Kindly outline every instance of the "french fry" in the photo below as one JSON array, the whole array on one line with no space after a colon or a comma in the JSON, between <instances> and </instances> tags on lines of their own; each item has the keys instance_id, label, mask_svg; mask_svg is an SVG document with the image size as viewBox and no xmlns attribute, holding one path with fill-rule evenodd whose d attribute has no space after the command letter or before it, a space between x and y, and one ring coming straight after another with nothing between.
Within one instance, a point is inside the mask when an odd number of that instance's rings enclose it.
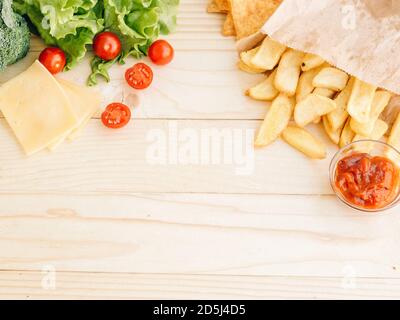
<instances>
[{"instance_id":1,"label":"french fry","mask_svg":"<svg viewBox=\"0 0 400 320\"><path fill-rule=\"evenodd\" d=\"M391 128L395 122L400 112L400 95L396 95L392 93L393 95L388 105L384 110L380 116L381 119L388 123L389 127Z\"/></svg>"},{"instance_id":2,"label":"french fry","mask_svg":"<svg viewBox=\"0 0 400 320\"><path fill-rule=\"evenodd\" d=\"M299 102L305 98L309 94L314 90L314 86L312 85L312 81L316 74L316 72L312 70L308 70L310 71L304 72L300 75L299 80L296 91L296 102Z\"/></svg>"},{"instance_id":3,"label":"french fry","mask_svg":"<svg viewBox=\"0 0 400 320\"><path fill-rule=\"evenodd\" d=\"M325 62L322 58L317 55L307 53L304 57L301 67L302 71L308 71L315 68L319 67L325 63Z\"/></svg>"},{"instance_id":4,"label":"french fry","mask_svg":"<svg viewBox=\"0 0 400 320\"><path fill-rule=\"evenodd\" d=\"M254 48L246 51L244 51L240 53L240 57L241 61L247 65L251 66L251 59L253 58L260 48L260 46L258 46Z\"/></svg>"},{"instance_id":5,"label":"french fry","mask_svg":"<svg viewBox=\"0 0 400 320\"><path fill-rule=\"evenodd\" d=\"M335 98L334 100L337 106L335 110L331 112L327 115L327 119L333 131L335 131L344 126L349 116L347 109L347 104L351 94L355 78L351 77L346 86Z\"/></svg>"},{"instance_id":6,"label":"french fry","mask_svg":"<svg viewBox=\"0 0 400 320\"><path fill-rule=\"evenodd\" d=\"M279 93L279 92L274 86L274 81L276 73L275 69L264 81L253 87L248 90L247 90L246 94L252 98L258 100L263 100L268 101L274 99Z\"/></svg>"},{"instance_id":7,"label":"french fry","mask_svg":"<svg viewBox=\"0 0 400 320\"><path fill-rule=\"evenodd\" d=\"M291 96L295 95L297 86L299 80L300 72L301 72L300 68L304 54L304 53L292 49L288 49L282 56L279 64L277 68L277 72L274 83L275 87L281 92Z\"/></svg>"},{"instance_id":8,"label":"french fry","mask_svg":"<svg viewBox=\"0 0 400 320\"><path fill-rule=\"evenodd\" d=\"M318 87L313 90L313 93L332 99L334 96L336 92L336 91L330 89Z\"/></svg>"},{"instance_id":9,"label":"french fry","mask_svg":"<svg viewBox=\"0 0 400 320\"><path fill-rule=\"evenodd\" d=\"M355 136L355 134L352 130L350 124L350 118L348 118L342 131L341 134L339 142L339 147L342 148L351 143L353 140Z\"/></svg>"},{"instance_id":10,"label":"french fry","mask_svg":"<svg viewBox=\"0 0 400 320\"><path fill-rule=\"evenodd\" d=\"M273 70L263 81L246 91L246 95L257 100L272 101L271 105L260 128L254 143L255 147L264 147L274 142L279 136L290 145L309 157L315 159L325 159L327 154L324 144L302 127L312 123L317 123L321 122L327 135L332 142L342 148L352 142L363 140L380 140L389 129L389 125L379 118L389 103L393 94L384 90L377 90L377 87L350 76L343 71L331 66L320 57L312 54L306 54L284 46L270 38L266 37L260 46L241 53L238 65L242 70L253 73L262 73L268 70ZM392 128L387 142L400 150L400 113ZM356 150L362 152L369 152L374 145L367 141ZM288 125L293 116L296 125Z\"/></svg>"},{"instance_id":11,"label":"french fry","mask_svg":"<svg viewBox=\"0 0 400 320\"><path fill-rule=\"evenodd\" d=\"M240 60L237 64L238 68L243 71L248 73L257 74L264 73L265 71L266 70L257 69L253 69L255 68L250 67L244 63L244 62Z\"/></svg>"},{"instance_id":12,"label":"french fry","mask_svg":"<svg viewBox=\"0 0 400 320\"><path fill-rule=\"evenodd\" d=\"M317 124L321 123L322 119L322 116L318 116L315 120L314 119L312 123Z\"/></svg>"},{"instance_id":13,"label":"french fry","mask_svg":"<svg viewBox=\"0 0 400 320\"><path fill-rule=\"evenodd\" d=\"M314 95L315 94L329 98L333 98L334 94L335 96L336 91L330 90L332 89L322 88L315 88L313 91ZM313 122L314 124L318 124L321 122L322 118L323 117L319 116ZM313 69L310 71L314 70L318 70L316 69Z\"/></svg>"},{"instance_id":14,"label":"french fry","mask_svg":"<svg viewBox=\"0 0 400 320\"><path fill-rule=\"evenodd\" d=\"M335 102L331 99L313 93L308 95L305 99L300 102L296 104L294 114L294 120L298 126L303 127L317 119L317 118L326 114L332 111L336 108Z\"/></svg>"},{"instance_id":15,"label":"french fry","mask_svg":"<svg viewBox=\"0 0 400 320\"><path fill-rule=\"evenodd\" d=\"M344 89L348 81L349 77L345 72L333 67L328 67L322 69L315 77L313 80L314 87L327 88L336 91L340 91Z\"/></svg>"},{"instance_id":16,"label":"french fry","mask_svg":"<svg viewBox=\"0 0 400 320\"><path fill-rule=\"evenodd\" d=\"M249 66L251 65L251 61L258 51L259 49L260 51L260 46L258 46L254 48L246 51L242 51L240 54L240 60L241 60L246 64Z\"/></svg>"},{"instance_id":17,"label":"french fry","mask_svg":"<svg viewBox=\"0 0 400 320\"><path fill-rule=\"evenodd\" d=\"M364 82L356 78L354 82L353 88L348 103L347 110L351 117L360 123L365 123L369 121L370 114L372 103L377 87Z\"/></svg>"},{"instance_id":18,"label":"french fry","mask_svg":"<svg viewBox=\"0 0 400 320\"><path fill-rule=\"evenodd\" d=\"M327 118L327 115L326 115L322 117L322 118L324 129L330 139L334 144L338 145L340 140L342 129L342 128L335 130L332 129Z\"/></svg>"},{"instance_id":19,"label":"french fry","mask_svg":"<svg viewBox=\"0 0 400 320\"><path fill-rule=\"evenodd\" d=\"M373 130L369 136L364 136L357 134L355 136L353 140L353 142L370 139L373 140L380 140L388 130L388 126L387 123L380 119L378 119L375 123ZM374 146L372 142L367 142L367 141L361 145L356 146L354 149L359 152L363 152L368 153L372 150Z\"/></svg>"},{"instance_id":20,"label":"french fry","mask_svg":"<svg viewBox=\"0 0 400 320\"><path fill-rule=\"evenodd\" d=\"M356 134L353 140L353 142L363 140L369 139L376 140L380 140L388 130L388 125L383 120L379 119L376 122L372 132L368 136L364 136L359 134Z\"/></svg>"},{"instance_id":21,"label":"french fry","mask_svg":"<svg viewBox=\"0 0 400 320\"><path fill-rule=\"evenodd\" d=\"M399 152L400 150L400 113L399 113L396 120L395 121L390 132L388 140L388 144L392 146L398 150Z\"/></svg>"},{"instance_id":22,"label":"french fry","mask_svg":"<svg viewBox=\"0 0 400 320\"><path fill-rule=\"evenodd\" d=\"M262 73L266 71L265 69L259 68L253 65L251 62L252 59L258 51L260 47L257 47L250 50L241 52L240 55L240 61L238 65L241 70L252 73Z\"/></svg>"},{"instance_id":23,"label":"french fry","mask_svg":"<svg viewBox=\"0 0 400 320\"><path fill-rule=\"evenodd\" d=\"M251 64L258 68L268 70L273 70L278 63L282 55L286 49L286 46L279 43L267 36L263 41L258 51L251 60Z\"/></svg>"},{"instance_id":24,"label":"french fry","mask_svg":"<svg viewBox=\"0 0 400 320\"><path fill-rule=\"evenodd\" d=\"M295 102L294 99L283 94L279 94L273 101L267 114L262 124L255 141L255 146L260 147L267 146L278 138L282 132L287 126L291 118L293 111Z\"/></svg>"},{"instance_id":25,"label":"french fry","mask_svg":"<svg viewBox=\"0 0 400 320\"><path fill-rule=\"evenodd\" d=\"M314 78L319 72L319 71L323 68L319 67L307 71L302 73L301 73L297 87L296 92L296 101L297 103L304 99L308 94L312 93L315 88L312 83Z\"/></svg>"},{"instance_id":26,"label":"french fry","mask_svg":"<svg viewBox=\"0 0 400 320\"><path fill-rule=\"evenodd\" d=\"M388 104L390 100L392 95L387 91L376 91L372 104L371 109L370 116L370 120L366 123L359 123L356 119L352 119L350 123L353 131L362 136L369 136L372 132L374 128L376 122L380 115Z\"/></svg>"},{"instance_id":27,"label":"french fry","mask_svg":"<svg viewBox=\"0 0 400 320\"><path fill-rule=\"evenodd\" d=\"M307 156L313 159L322 159L326 158L326 149L323 143L317 139L311 134L307 131L305 129L293 126L288 126L282 133L282 137L287 143L301 152Z\"/></svg>"}]
</instances>

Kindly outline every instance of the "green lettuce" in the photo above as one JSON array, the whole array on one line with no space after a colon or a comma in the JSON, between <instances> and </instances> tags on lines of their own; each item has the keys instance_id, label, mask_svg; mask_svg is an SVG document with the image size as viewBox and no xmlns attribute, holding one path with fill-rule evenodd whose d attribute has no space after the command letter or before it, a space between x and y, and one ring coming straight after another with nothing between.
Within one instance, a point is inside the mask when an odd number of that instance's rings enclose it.
<instances>
[{"instance_id":1,"label":"green lettuce","mask_svg":"<svg viewBox=\"0 0 400 320\"><path fill-rule=\"evenodd\" d=\"M100 2L97 0L14 0L14 8L21 14L26 15L35 28L37 32L43 39L46 44L50 46L58 46L66 53L67 59L66 70L73 68L85 55L87 51L87 45L91 44L96 33L101 32L104 28Z\"/></svg>"},{"instance_id":2,"label":"green lettuce","mask_svg":"<svg viewBox=\"0 0 400 320\"><path fill-rule=\"evenodd\" d=\"M176 27L176 17L179 0L14 0L14 9L19 13L26 16L47 45L60 47L66 54L67 58L66 70L73 68L86 54L88 46L92 44L95 35L104 30L115 32L120 37L122 45L122 51L119 57L111 61L103 61L95 56L91 64L92 72L88 80L88 85L96 85L98 75L109 81L108 70L115 62L124 63L126 57L131 56L138 58L146 54L151 43L158 38L160 34L168 34Z\"/></svg>"},{"instance_id":3,"label":"green lettuce","mask_svg":"<svg viewBox=\"0 0 400 320\"><path fill-rule=\"evenodd\" d=\"M122 51L119 58L111 63L102 61L95 57L92 63L92 74L88 81L88 85L95 85L97 82L96 75L102 76L107 81L109 81L108 70L112 64L118 60L119 63L123 64L128 56L139 58L146 55L151 44L158 38L160 34L166 35L173 31L176 26L176 17L179 4L179 0L104 0L104 23L105 29L114 32L120 37L122 44Z\"/></svg>"}]
</instances>

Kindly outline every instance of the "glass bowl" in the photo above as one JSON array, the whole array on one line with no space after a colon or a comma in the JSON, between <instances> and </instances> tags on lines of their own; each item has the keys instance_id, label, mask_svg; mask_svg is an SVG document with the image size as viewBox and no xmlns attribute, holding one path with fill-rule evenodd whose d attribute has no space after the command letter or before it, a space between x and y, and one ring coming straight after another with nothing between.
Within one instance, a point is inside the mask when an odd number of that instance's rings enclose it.
<instances>
[{"instance_id":1,"label":"glass bowl","mask_svg":"<svg viewBox=\"0 0 400 320\"><path fill-rule=\"evenodd\" d=\"M390 159L400 170L400 153L398 150L384 142L373 140L361 140L349 144L338 151L334 156L330 164L329 173L331 187L338 198L348 206L354 209L365 212L380 212L394 207L400 200L400 176L396 180L396 184L393 195L391 200L384 206L376 208L364 208L353 203L346 199L346 198L338 188L335 183L336 177L336 170L338 162L345 157L357 153L367 153L372 156L381 156Z\"/></svg>"}]
</instances>

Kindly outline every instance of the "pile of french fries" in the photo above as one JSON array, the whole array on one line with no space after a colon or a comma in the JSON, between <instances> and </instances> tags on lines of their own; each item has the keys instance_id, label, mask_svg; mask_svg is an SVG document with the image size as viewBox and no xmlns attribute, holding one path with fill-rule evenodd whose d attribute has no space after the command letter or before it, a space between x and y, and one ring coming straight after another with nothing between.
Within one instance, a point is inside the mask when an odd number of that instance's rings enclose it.
<instances>
[{"instance_id":1,"label":"pile of french fries","mask_svg":"<svg viewBox=\"0 0 400 320\"><path fill-rule=\"evenodd\" d=\"M240 54L239 68L250 73L263 73L267 75L264 81L246 91L247 95L256 100L271 101L271 104L255 140L255 147L266 147L280 137L289 144L312 159L322 159L326 157L326 145L304 128L308 125L321 123L330 140L339 147L343 147L352 142L365 139L382 140L390 127L380 117L392 97L392 93L364 82L331 65L318 56L301 52L287 47L266 36L261 45ZM387 143L400 150L400 113L388 135Z\"/></svg>"}]
</instances>

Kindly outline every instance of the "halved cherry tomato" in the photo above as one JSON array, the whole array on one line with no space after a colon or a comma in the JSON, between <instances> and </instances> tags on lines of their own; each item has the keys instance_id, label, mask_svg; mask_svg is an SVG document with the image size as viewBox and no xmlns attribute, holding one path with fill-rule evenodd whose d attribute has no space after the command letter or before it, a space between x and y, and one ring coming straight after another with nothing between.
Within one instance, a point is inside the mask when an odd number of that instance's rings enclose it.
<instances>
[{"instance_id":1,"label":"halved cherry tomato","mask_svg":"<svg viewBox=\"0 0 400 320\"><path fill-rule=\"evenodd\" d=\"M106 108L104 112L102 113L101 118L102 122L106 127L114 129L122 128L123 127L130 121L131 117L131 112L128 106L125 105L121 103L110 103Z\"/></svg>"},{"instance_id":2,"label":"halved cherry tomato","mask_svg":"<svg viewBox=\"0 0 400 320\"><path fill-rule=\"evenodd\" d=\"M66 58L65 54L61 49L54 47L48 47L42 51L39 57L39 61L45 66L50 73L55 74L60 72L64 69L66 62Z\"/></svg>"},{"instance_id":3,"label":"halved cherry tomato","mask_svg":"<svg viewBox=\"0 0 400 320\"><path fill-rule=\"evenodd\" d=\"M153 73L151 68L147 65L143 63L137 63L132 67L128 69L127 70L125 74L125 78L128 84L132 87L136 89L144 89L148 87L152 83L153 77Z\"/></svg>"},{"instance_id":4,"label":"halved cherry tomato","mask_svg":"<svg viewBox=\"0 0 400 320\"><path fill-rule=\"evenodd\" d=\"M119 38L115 33L111 32L103 32L95 36L93 43L93 49L95 54L99 57L104 60L111 60L115 58L120 54L121 50L121 42Z\"/></svg>"},{"instance_id":5,"label":"halved cherry tomato","mask_svg":"<svg viewBox=\"0 0 400 320\"><path fill-rule=\"evenodd\" d=\"M150 47L148 53L149 58L153 61L152 62L158 65L164 65L170 63L174 56L174 50L173 48L167 41L163 40L156 40Z\"/></svg>"}]
</instances>

